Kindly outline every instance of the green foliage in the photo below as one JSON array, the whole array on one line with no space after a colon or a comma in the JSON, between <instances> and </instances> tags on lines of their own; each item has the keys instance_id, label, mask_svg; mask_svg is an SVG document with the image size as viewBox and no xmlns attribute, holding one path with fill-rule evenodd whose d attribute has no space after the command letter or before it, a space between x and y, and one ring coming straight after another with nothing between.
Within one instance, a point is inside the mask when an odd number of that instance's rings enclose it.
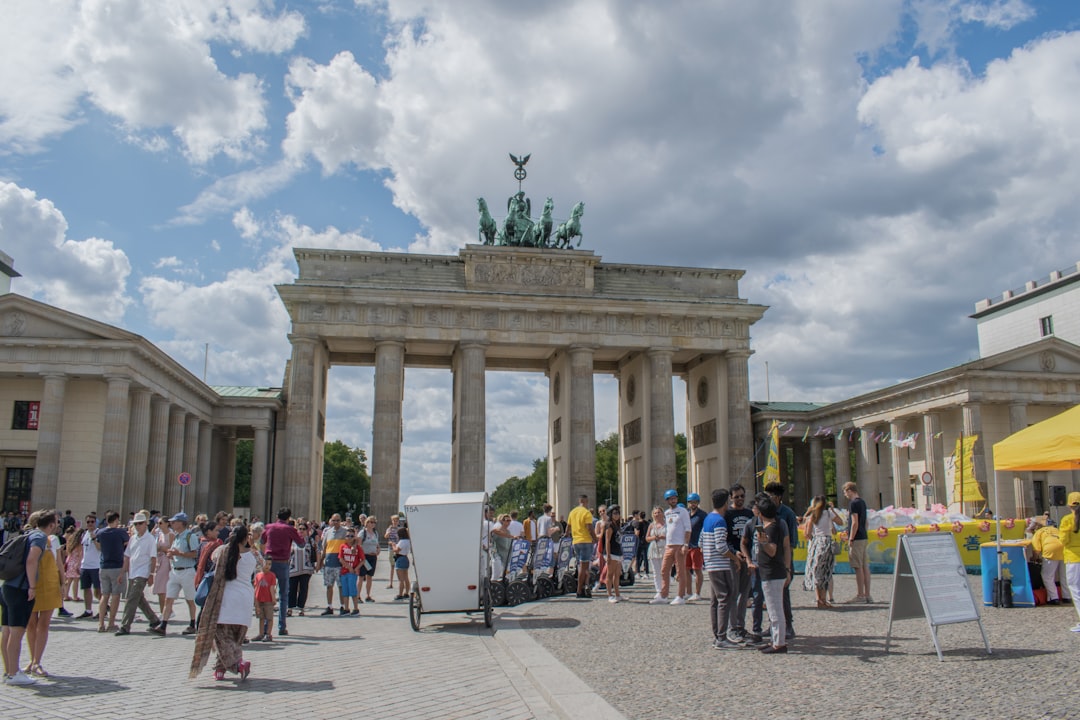
<instances>
[{"instance_id":1,"label":"green foliage","mask_svg":"<svg viewBox=\"0 0 1080 720\"><path fill-rule=\"evenodd\" d=\"M366 510L365 504L370 498L370 478L366 464L366 452L360 448L351 448L341 441L334 441L324 444L323 488L322 501L322 517L326 518L336 512L344 517L351 505L356 513Z\"/></svg>"},{"instance_id":2,"label":"green foliage","mask_svg":"<svg viewBox=\"0 0 1080 720\"><path fill-rule=\"evenodd\" d=\"M236 457L234 481L234 505L238 507L249 507L250 503L252 465L253 451L253 440L248 439L236 441Z\"/></svg>"},{"instance_id":3,"label":"green foliage","mask_svg":"<svg viewBox=\"0 0 1080 720\"><path fill-rule=\"evenodd\" d=\"M527 513L529 509L536 509L538 513L543 504L547 501L548 465L547 458L533 460L533 471L524 478L514 476L501 483L491 494L490 501L497 513L509 512L516 510Z\"/></svg>"},{"instance_id":4,"label":"green foliage","mask_svg":"<svg viewBox=\"0 0 1080 720\"><path fill-rule=\"evenodd\" d=\"M679 493L679 498L685 498L687 493L687 438L685 434L678 432L675 437L676 471L676 488Z\"/></svg>"},{"instance_id":5,"label":"green foliage","mask_svg":"<svg viewBox=\"0 0 1080 720\"><path fill-rule=\"evenodd\" d=\"M619 496L619 434L614 432L596 443L596 459L595 463L596 483L595 499L597 503L603 503L608 505L618 502Z\"/></svg>"}]
</instances>

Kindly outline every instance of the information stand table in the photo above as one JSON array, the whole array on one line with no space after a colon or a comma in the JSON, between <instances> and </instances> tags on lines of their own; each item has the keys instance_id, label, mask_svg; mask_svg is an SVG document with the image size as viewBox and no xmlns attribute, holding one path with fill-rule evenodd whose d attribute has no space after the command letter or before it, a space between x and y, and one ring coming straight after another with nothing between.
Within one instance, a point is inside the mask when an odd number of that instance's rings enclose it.
<instances>
[{"instance_id":1,"label":"information stand table","mask_svg":"<svg viewBox=\"0 0 1080 720\"><path fill-rule=\"evenodd\" d=\"M1013 607L1036 607L1027 560L1030 555L1030 539L1016 540L1002 541L1001 548L1003 553L1002 562L1003 576L1012 580ZM980 547L983 599L984 606L993 606L993 592L994 580L998 577L997 568L997 542L983 542Z\"/></svg>"}]
</instances>

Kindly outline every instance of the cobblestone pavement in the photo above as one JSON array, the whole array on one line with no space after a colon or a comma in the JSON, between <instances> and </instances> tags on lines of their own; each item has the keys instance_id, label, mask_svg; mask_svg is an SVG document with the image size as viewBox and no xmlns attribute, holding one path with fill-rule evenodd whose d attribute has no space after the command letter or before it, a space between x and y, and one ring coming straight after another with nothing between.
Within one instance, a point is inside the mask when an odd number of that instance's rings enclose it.
<instances>
[{"instance_id":1,"label":"cobblestone pavement","mask_svg":"<svg viewBox=\"0 0 1080 720\"><path fill-rule=\"evenodd\" d=\"M517 607L521 625L558 659L626 716L637 718L825 718L1059 718L1076 716L1076 701L1071 695L1080 679L1080 634L1067 631L1079 619L1072 606L1002 609L982 606L981 577L970 577L993 653L987 656L977 622L951 625L938 629L945 662L938 661L926 620L903 620L894 624L889 654L884 649L889 622L892 576L872 577L872 605L839 605L834 611L813 609L813 593L802 589L799 575L791 589L796 639L790 642L788 655L763 655L754 649L712 650L708 600L677 607L647 605L655 590L647 578L624 590L631 601L612 605L599 596L590 601L564 597ZM841 603L855 595L854 576L836 576L835 599Z\"/></svg>"},{"instance_id":2,"label":"cobblestone pavement","mask_svg":"<svg viewBox=\"0 0 1080 720\"><path fill-rule=\"evenodd\" d=\"M179 609L164 639L148 634L145 622L137 622L127 637L96 633L96 621L54 620L43 664L53 677L29 688L0 685L0 717L4 720L88 719L145 716L161 718L254 717L332 717L344 712L375 718L561 718L560 702L596 708L598 717L618 717L606 703L573 677L524 631L500 622L494 635L484 627L480 615L423 615L420 634L410 630L406 603L393 602L384 577L376 585L376 603L364 603L360 617L319 616L322 607L289 619L289 636L270 643L253 642L245 647L245 658L252 662L252 676L245 681L215 681L209 668L196 680L186 679L194 642L180 633L188 616L186 607ZM309 603L323 599L321 580L314 578Z\"/></svg>"}]
</instances>

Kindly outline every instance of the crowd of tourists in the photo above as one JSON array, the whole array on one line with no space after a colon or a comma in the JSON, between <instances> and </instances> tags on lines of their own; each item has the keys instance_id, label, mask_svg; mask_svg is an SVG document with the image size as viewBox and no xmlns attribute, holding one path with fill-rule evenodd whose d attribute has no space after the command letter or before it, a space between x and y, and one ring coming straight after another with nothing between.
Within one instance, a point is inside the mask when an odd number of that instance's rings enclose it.
<instances>
[{"instance_id":1,"label":"crowd of tourists","mask_svg":"<svg viewBox=\"0 0 1080 720\"><path fill-rule=\"evenodd\" d=\"M50 676L43 664L53 613L96 624L97 632L121 637L132 635L137 615L144 615L150 636L166 636L172 627L196 639L189 676L196 678L216 651L212 674L221 681L230 673L243 680L251 673L251 663L243 658L243 644L272 641L288 634L287 618L308 611L311 577L320 575L326 593L322 615L359 616L362 603L374 602L373 583L383 541L397 576L395 601L407 597L409 543L407 530L395 515L380 535L376 516L343 519L335 513L324 524L296 517L285 507L270 524L219 513L212 518L143 510L130 515L125 524L114 510L100 518L93 511L78 522L69 509L62 516L55 510L37 511L24 516L9 513L4 519L0 541L0 613L4 684L31 685ZM75 616L64 603L81 603L82 613ZM253 638L246 637L254 616L257 629ZM30 659L23 664L23 639ZM185 607L173 607L182 596Z\"/></svg>"}]
</instances>

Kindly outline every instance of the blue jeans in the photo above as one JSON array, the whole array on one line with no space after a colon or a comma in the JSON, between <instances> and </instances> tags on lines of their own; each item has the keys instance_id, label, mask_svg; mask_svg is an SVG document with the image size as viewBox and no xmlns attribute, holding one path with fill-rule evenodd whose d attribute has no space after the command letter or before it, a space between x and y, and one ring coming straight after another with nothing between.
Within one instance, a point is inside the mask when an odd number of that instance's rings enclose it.
<instances>
[{"instance_id":1,"label":"blue jeans","mask_svg":"<svg viewBox=\"0 0 1080 720\"><path fill-rule=\"evenodd\" d=\"M286 614L288 609L289 599L289 591L290 579L289 574L290 562L283 562L271 561L271 571L276 577L278 586L279 608L278 628L279 634L286 629Z\"/></svg>"}]
</instances>

